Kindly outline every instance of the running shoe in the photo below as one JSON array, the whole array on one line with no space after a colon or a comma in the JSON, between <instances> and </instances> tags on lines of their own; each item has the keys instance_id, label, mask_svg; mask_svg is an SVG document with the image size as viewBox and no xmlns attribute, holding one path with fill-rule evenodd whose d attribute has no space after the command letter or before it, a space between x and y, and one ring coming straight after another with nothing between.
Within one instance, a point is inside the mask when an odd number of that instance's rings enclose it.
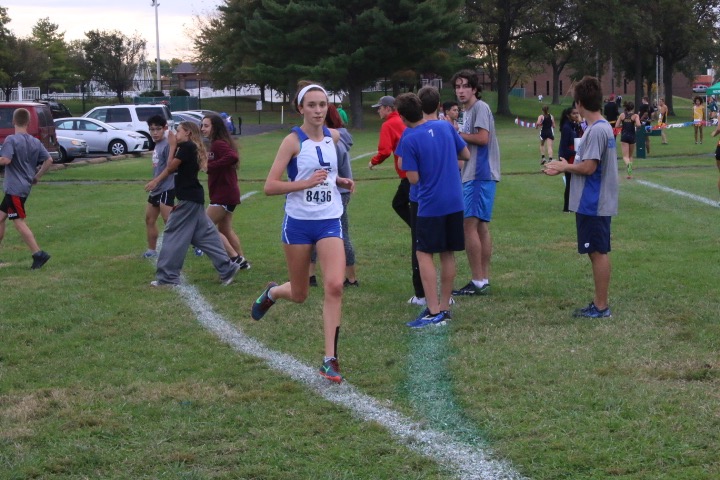
<instances>
[{"instance_id":1,"label":"running shoe","mask_svg":"<svg viewBox=\"0 0 720 480\"><path fill-rule=\"evenodd\" d=\"M472 280L469 283L460 289L451 291L453 296L461 296L482 295L486 295L490 294L490 283L486 284L482 287L477 287Z\"/></svg>"},{"instance_id":2,"label":"running shoe","mask_svg":"<svg viewBox=\"0 0 720 480\"><path fill-rule=\"evenodd\" d=\"M608 307L602 310L598 309L592 301L588 306L580 309L575 310L573 313L573 317L596 318L611 318L612 316L610 308Z\"/></svg>"},{"instance_id":3,"label":"running shoe","mask_svg":"<svg viewBox=\"0 0 720 480\"><path fill-rule=\"evenodd\" d=\"M337 383L341 383L343 379L342 375L339 372L336 368L340 369L338 364L337 359L333 358L323 363L319 370L320 375L321 375L329 380Z\"/></svg>"},{"instance_id":4,"label":"running shoe","mask_svg":"<svg viewBox=\"0 0 720 480\"><path fill-rule=\"evenodd\" d=\"M201 249L194 247L193 246L194 254L199 257L202 256L203 256L203 251Z\"/></svg>"},{"instance_id":5,"label":"running shoe","mask_svg":"<svg viewBox=\"0 0 720 480\"><path fill-rule=\"evenodd\" d=\"M40 250L32 255L33 261L31 269L39 269L49 260L51 256L47 252Z\"/></svg>"},{"instance_id":6,"label":"running shoe","mask_svg":"<svg viewBox=\"0 0 720 480\"><path fill-rule=\"evenodd\" d=\"M232 258L233 262L239 265L241 270L251 269L251 265L244 256L240 255L237 255L239 256Z\"/></svg>"},{"instance_id":7,"label":"running shoe","mask_svg":"<svg viewBox=\"0 0 720 480\"><path fill-rule=\"evenodd\" d=\"M309 286L312 287L316 287L318 286L317 279L315 275L313 275L309 277Z\"/></svg>"},{"instance_id":8,"label":"running shoe","mask_svg":"<svg viewBox=\"0 0 720 480\"><path fill-rule=\"evenodd\" d=\"M254 320L260 320L266 313L275 302L269 298L269 290L278 284L274 282L269 282L265 289L262 293L257 299L252 306L251 315Z\"/></svg>"},{"instance_id":9,"label":"running shoe","mask_svg":"<svg viewBox=\"0 0 720 480\"><path fill-rule=\"evenodd\" d=\"M221 279L222 284L223 286L227 286L231 284L234 280L237 274L242 268L238 263L232 262L231 261L231 265L233 269L233 270L230 276L225 279Z\"/></svg>"},{"instance_id":10,"label":"running shoe","mask_svg":"<svg viewBox=\"0 0 720 480\"><path fill-rule=\"evenodd\" d=\"M359 287L359 283L358 280L351 282L346 278L343 284L344 288L351 287Z\"/></svg>"},{"instance_id":11,"label":"running shoe","mask_svg":"<svg viewBox=\"0 0 720 480\"><path fill-rule=\"evenodd\" d=\"M426 313L426 315L419 317L413 321L406 323L406 326L417 329L426 327L430 325L445 325L448 318L446 315L448 312L444 311L437 314Z\"/></svg>"},{"instance_id":12,"label":"running shoe","mask_svg":"<svg viewBox=\"0 0 720 480\"><path fill-rule=\"evenodd\" d=\"M423 297L412 296L407 302L409 304L423 306L427 305L426 304L426 299Z\"/></svg>"},{"instance_id":13,"label":"running shoe","mask_svg":"<svg viewBox=\"0 0 720 480\"><path fill-rule=\"evenodd\" d=\"M149 249L144 252L142 256L144 258L154 258L158 256L157 250Z\"/></svg>"}]
</instances>

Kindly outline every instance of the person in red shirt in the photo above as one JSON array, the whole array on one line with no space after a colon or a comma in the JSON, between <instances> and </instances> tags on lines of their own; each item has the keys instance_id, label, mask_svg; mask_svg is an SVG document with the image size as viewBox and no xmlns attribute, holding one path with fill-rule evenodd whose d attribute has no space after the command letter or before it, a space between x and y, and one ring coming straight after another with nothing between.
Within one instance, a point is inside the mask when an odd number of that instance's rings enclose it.
<instances>
[{"instance_id":1,"label":"person in red shirt","mask_svg":"<svg viewBox=\"0 0 720 480\"><path fill-rule=\"evenodd\" d=\"M395 211L406 224L410 227L410 202L409 198L410 186L409 180L406 177L406 172L399 167L399 160L395 152L401 136L406 127L398 113L395 109L395 99L391 96L384 96L371 108L377 108L380 118L385 121L381 127L378 148L378 153L369 161L369 168L372 169L383 162L393 154L394 160L394 165L397 173L400 178L400 183L392 202L392 206Z\"/></svg>"},{"instance_id":2,"label":"person in red shirt","mask_svg":"<svg viewBox=\"0 0 720 480\"><path fill-rule=\"evenodd\" d=\"M229 133L222 118L216 114L210 114L203 118L201 126L202 133L210 142L207 168L210 203L207 209L207 214L217 227L226 250L233 261L239 265L241 269L250 269L250 263L245 259L239 239L232 226L233 213L237 206L241 203L237 172L239 165L239 157L237 147Z\"/></svg>"}]
</instances>

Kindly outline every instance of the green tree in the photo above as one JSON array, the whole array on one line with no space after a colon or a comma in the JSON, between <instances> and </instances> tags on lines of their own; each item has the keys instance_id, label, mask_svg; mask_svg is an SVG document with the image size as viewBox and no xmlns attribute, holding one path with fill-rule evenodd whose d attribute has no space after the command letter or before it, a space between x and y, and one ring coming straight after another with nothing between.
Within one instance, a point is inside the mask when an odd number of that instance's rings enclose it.
<instances>
[{"instance_id":1,"label":"green tree","mask_svg":"<svg viewBox=\"0 0 720 480\"><path fill-rule=\"evenodd\" d=\"M83 43L83 48L85 55L85 59L89 65L91 74L93 79L105 85L116 94L119 102L124 103L124 92L131 88L133 79L146 46L146 41L137 35L129 37L118 31L103 31L93 30L85 33L86 39Z\"/></svg>"},{"instance_id":2,"label":"green tree","mask_svg":"<svg viewBox=\"0 0 720 480\"><path fill-rule=\"evenodd\" d=\"M497 87L498 101L496 114L501 115L512 115L509 104L510 78L510 62L513 51L519 40L535 35L544 30L544 26L539 23L539 19L546 15L546 2L539 0L535 2L529 2L525 0L465 0L465 10L467 18L475 27L475 31L467 38L468 42L480 47L484 47L496 56Z\"/></svg>"},{"instance_id":3,"label":"green tree","mask_svg":"<svg viewBox=\"0 0 720 480\"><path fill-rule=\"evenodd\" d=\"M560 76L567 66L576 58L583 53L583 38L579 35L582 24L581 11L581 3L573 0L548 0L547 12L540 20L539 26L542 30L534 35L526 38L520 42L522 55L528 64L540 62L551 67L552 75L552 104L560 105L560 97L563 93L560 89Z\"/></svg>"},{"instance_id":4,"label":"green tree","mask_svg":"<svg viewBox=\"0 0 720 480\"><path fill-rule=\"evenodd\" d=\"M11 20L7 13L7 8L0 6L0 41L3 40L11 34L7 28L7 25Z\"/></svg>"},{"instance_id":5,"label":"green tree","mask_svg":"<svg viewBox=\"0 0 720 480\"><path fill-rule=\"evenodd\" d=\"M46 56L34 47L32 43L26 39L20 39L9 33L3 40L4 51L0 58L0 88L5 94L6 101L9 101L12 89L17 87L19 83L26 85L38 85L44 76L48 65L48 60Z\"/></svg>"},{"instance_id":6,"label":"green tree","mask_svg":"<svg viewBox=\"0 0 720 480\"><path fill-rule=\"evenodd\" d=\"M47 17L37 21L32 30L32 34L30 40L37 50L48 58L49 66L43 79L45 80L47 93L51 87L64 89L66 85L72 84L72 74L70 70L68 58L68 47L64 38L65 32L59 32L59 25L52 23Z\"/></svg>"},{"instance_id":7,"label":"green tree","mask_svg":"<svg viewBox=\"0 0 720 480\"><path fill-rule=\"evenodd\" d=\"M657 54L661 56L664 62L663 75L664 90L669 113L674 116L673 103L673 76L678 69L682 70L691 78L700 71L700 62L691 60L706 57L716 57L718 53L718 41L720 37L717 30L720 1L716 0L692 0L687 2L679 3L669 0L658 0L648 5L651 10L654 21L652 27L656 33L654 37Z\"/></svg>"},{"instance_id":8,"label":"green tree","mask_svg":"<svg viewBox=\"0 0 720 480\"><path fill-rule=\"evenodd\" d=\"M460 20L462 0L439 1L435 0L364 0L299 2L290 0L228 0L219 10L219 17L210 21L196 42L203 60L228 81L242 79L261 86L266 85L284 93L293 93L297 79L310 78L324 82L329 88L349 91L352 124L362 128L362 89L378 79L391 76L396 71L413 70L428 58L443 59L436 53L445 47L451 47L466 33L466 25ZM452 50L447 50L447 57L453 56Z\"/></svg>"}]
</instances>

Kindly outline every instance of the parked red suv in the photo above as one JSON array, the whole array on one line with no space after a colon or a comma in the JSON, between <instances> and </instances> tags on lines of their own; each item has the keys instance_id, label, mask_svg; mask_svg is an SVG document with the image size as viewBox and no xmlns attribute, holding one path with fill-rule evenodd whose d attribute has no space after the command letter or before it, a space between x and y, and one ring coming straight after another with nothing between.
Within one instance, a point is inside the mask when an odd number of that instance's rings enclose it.
<instances>
[{"instance_id":1,"label":"parked red suv","mask_svg":"<svg viewBox=\"0 0 720 480\"><path fill-rule=\"evenodd\" d=\"M26 108L30 113L30 122L28 126L27 132L41 141L55 162L59 160L58 146L52 114L49 106L44 104L32 102L0 102L0 144L1 146L7 136L14 133L14 127L12 121L14 111L19 108Z\"/></svg>"}]
</instances>

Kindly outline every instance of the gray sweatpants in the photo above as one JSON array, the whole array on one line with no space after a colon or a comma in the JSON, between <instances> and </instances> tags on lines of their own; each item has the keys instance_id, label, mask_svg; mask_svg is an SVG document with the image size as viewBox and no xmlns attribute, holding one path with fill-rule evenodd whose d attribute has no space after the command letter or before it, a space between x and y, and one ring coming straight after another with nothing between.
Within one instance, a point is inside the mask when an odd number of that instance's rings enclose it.
<instances>
[{"instance_id":1,"label":"gray sweatpants","mask_svg":"<svg viewBox=\"0 0 720 480\"><path fill-rule=\"evenodd\" d=\"M205 212L204 205L198 203L186 201L180 201L172 211L164 230L163 239L157 262L156 279L161 284L179 284L181 271L188 248L191 243L205 253L223 280L230 278L234 272L232 263L224 248L217 229Z\"/></svg>"}]
</instances>

